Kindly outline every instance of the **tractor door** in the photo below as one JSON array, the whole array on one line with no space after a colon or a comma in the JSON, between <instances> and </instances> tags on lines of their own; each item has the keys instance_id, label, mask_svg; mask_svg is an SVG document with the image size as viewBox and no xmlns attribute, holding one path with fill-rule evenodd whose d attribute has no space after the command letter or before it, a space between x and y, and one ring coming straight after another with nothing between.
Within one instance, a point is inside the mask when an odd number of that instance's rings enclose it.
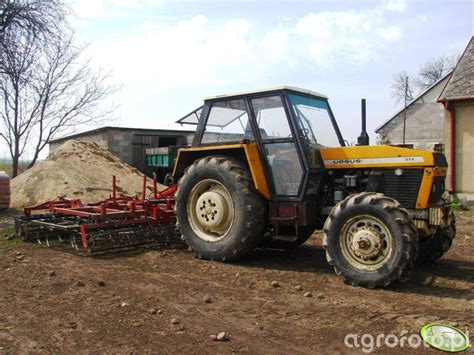
<instances>
[{"instance_id":1,"label":"tractor door","mask_svg":"<svg viewBox=\"0 0 474 355\"><path fill-rule=\"evenodd\" d=\"M273 194L276 199L285 200L297 197L299 195L304 175L303 164L294 137L293 131L289 123L288 117L280 95L269 96L251 99L251 105L258 129L262 149L262 153L267 162L267 172L271 177L273 184Z\"/></svg>"}]
</instances>

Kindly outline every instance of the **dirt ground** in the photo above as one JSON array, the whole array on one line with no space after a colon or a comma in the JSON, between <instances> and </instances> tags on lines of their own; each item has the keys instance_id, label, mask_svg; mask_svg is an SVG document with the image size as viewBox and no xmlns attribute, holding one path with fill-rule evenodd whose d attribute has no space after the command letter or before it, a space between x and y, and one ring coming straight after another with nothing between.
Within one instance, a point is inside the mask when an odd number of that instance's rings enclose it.
<instances>
[{"instance_id":1,"label":"dirt ground","mask_svg":"<svg viewBox=\"0 0 474 355\"><path fill-rule=\"evenodd\" d=\"M82 256L8 238L13 233L9 215L0 215L0 353L232 353L269 353L273 354L362 352L363 346L348 348L343 341L348 333L377 335L382 333L408 336L418 333L422 326L433 321L441 321L474 333L474 215L473 211L458 213L458 232L453 248L436 264L417 267L406 281L385 289L370 290L346 285L327 264L321 244L321 234L315 234L307 244L291 252L275 250L258 250L245 261L228 264L198 260L183 246L163 246L97 257ZM401 347L387 347L382 341L381 347L375 349L375 353L435 353L432 349ZM215 341L209 336L226 331L229 341ZM203 301L206 295L211 296L210 304ZM272 281L277 281L280 287L272 287ZM305 292L311 292L312 297L304 297Z\"/></svg>"}]
</instances>

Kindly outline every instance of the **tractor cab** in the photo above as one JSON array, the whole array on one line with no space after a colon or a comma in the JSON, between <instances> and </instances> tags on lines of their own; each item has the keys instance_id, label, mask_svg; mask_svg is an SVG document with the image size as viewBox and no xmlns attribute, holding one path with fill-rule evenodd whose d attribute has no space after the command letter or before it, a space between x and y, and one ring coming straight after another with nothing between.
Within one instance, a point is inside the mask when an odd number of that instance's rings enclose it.
<instances>
[{"instance_id":1,"label":"tractor cab","mask_svg":"<svg viewBox=\"0 0 474 355\"><path fill-rule=\"evenodd\" d=\"M284 86L265 90L241 92L236 94L207 97L203 106L177 121L182 124L196 124L197 128L192 147L207 147L240 144L256 144L262 162L272 199L281 200L301 200L312 191L316 193L320 173L325 169L319 151L320 147L333 147L345 144L333 115L326 96L315 92L298 88Z\"/></svg>"}]
</instances>

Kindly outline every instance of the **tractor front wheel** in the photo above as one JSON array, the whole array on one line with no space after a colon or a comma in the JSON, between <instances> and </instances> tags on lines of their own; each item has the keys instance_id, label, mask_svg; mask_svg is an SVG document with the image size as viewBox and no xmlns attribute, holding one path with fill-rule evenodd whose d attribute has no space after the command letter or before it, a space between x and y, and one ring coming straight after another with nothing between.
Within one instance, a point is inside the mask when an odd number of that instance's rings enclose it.
<instances>
[{"instance_id":1,"label":"tractor front wheel","mask_svg":"<svg viewBox=\"0 0 474 355\"><path fill-rule=\"evenodd\" d=\"M228 261L240 259L250 253L258 244L263 236L263 232L266 227L266 204L260 194L255 191L249 171L238 161L230 158L219 156L212 156L197 160L189 167L179 181L176 196L176 209L177 223L183 239L199 258L214 260Z\"/></svg>"},{"instance_id":2,"label":"tractor front wheel","mask_svg":"<svg viewBox=\"0 0 474 355\"><path fill-rule=\"evenodd\" d=\"M327 260L334 268L336 273L343 276L348 283L372 288L380 286L387 286L393 281L403 278L413 266L418 250L418 233L406 210L395 200L379 193L363 192L348 197L333 208L325 223L323 244L326 251Z\"/></svg>"},{"instance_id":3,"label":"tractor front wheel","mask_svg":"<svg viewBox=\"0 0 474 355\"><path fill-rule=\"evenodd\" d=\"M418 264L429 263L433 263L444 255L450 248L456 235L456 228L454 212L450 211L450 218L449 216L450 223L447 227L438 229L433 235L420 239L420 251L417 262Z\"/></svg>"}]
</instances>

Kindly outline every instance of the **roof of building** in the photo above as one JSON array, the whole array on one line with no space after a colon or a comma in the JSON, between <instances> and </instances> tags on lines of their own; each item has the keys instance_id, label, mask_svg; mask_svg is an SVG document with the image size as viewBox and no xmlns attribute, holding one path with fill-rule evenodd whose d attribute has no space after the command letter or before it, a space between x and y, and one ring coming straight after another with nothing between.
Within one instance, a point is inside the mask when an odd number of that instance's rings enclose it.
<instances>
[{"instance_id":1,"label":"roof of building","mask_svg":"<svg viewBox=\"0 0 474 355\"><path fill-rule=\"evenodd\" d=\"M470 40L466 48L456 66L451 77L446 84L437 101L448 101L457 100L474 99L474 35Z\"/></svg>"},{"instance_id":2,"label":"roof of building","mask_svg":"<svg viewBox=\"0 0 474 355\"><path fill-rule=\"evenodd\" d=\"M112 129L122 131L134 131L138 132L159 134L162 133L172 133L170 134L176 133L177 135L182 134L190 133L194 133L196 131L188 130L183 130L161 129L134 128L127 127L123 127L105 126L99 128L86 131L66 136L55 139L50 141L49 143L54 143L76 138L82 137L90 135L104 132Z\"/></svg>"},{"instance_id":3,"label":"roof of building","mask_svg":"<svg viewBox=\"0 0 474 355\"><path fill-rule=\"evenodd\" d=\"M204 100L210 100L238 96L252 94L268 92L272 91L287 90L298 92L302 93L307 94L321 98L327 99L327 96L313 91L297 87L289 86L276 86L278 87L273 87L261 89L257 89L226 94L206 97Z\"/></svg>"},{"instance_id":4,"label":"roof of building","mask_svg":"<svg viewBox=\"0 0 474 355\"><path fill-rule=\"evenodd\" d=\"M397 112L390 118L383 123L378 127L375 130L376 134L399 115L406 109L409 110L410 106L417 102L417 101L439 85L449 76L451 75L452 71L451 71L447 73L435 83L424 91L422 92L416 97L405 107L401 109Z\"/></svg>"}]
</instances>

